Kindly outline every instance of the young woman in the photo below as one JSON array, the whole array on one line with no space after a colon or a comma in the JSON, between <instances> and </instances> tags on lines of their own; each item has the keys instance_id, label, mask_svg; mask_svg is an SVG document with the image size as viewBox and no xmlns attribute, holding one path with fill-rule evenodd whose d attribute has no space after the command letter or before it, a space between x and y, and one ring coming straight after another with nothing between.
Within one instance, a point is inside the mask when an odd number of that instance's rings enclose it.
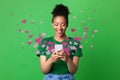
<instances>
[{"instance_id":1,"label":"young woman","mask_svg":"<svg viewBox=\"0 0 120 80\"><path fill-rule=\"evenodd\" d=\"M69 12L68 7L63 5L64 4L60 4L56 5L52 12L53 16L52 21L53 28L55 33L53 37L46 38L41 40L41 44L40 44L38 49L40 53L36 55L40 57L40 64L42 72L45 74L44 80L74 80L73 74L77 71L78 67L78 63L80 59L78 58L82 56L82 54L80 46L80 38L74 38L68 37L65 33L68 26L68 18Z\"/></svg>"}]
</instances>

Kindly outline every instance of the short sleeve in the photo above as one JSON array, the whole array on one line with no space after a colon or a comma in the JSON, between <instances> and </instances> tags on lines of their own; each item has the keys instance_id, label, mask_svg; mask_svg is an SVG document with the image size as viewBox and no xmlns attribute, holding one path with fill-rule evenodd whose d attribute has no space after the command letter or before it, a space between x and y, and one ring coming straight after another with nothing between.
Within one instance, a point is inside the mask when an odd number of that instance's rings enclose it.
<instances>
[{"instance_id":1,"label":"short sleeve","mask_svg":"<svg viewBox=\"0 0 120 80\"><path fill-rule=\"evenodd\" d=\"M38 50L37 50L36 54L39 58L40 55L47 55L45 54L46 50L46 44L44 39L43 38L40 42L39 47L38 45Z\"/></svg>"},{"instance_id":2,"label":"short sleeve","mask_svg":"<svg viewBox=\"0 0 120 80\"><path fill-rule=\"evenodd\" d=\"M81 57L82 55L82 50L80 41L76 41L75 40L74 45L76 49L73 55L74 56L76 56Z\"/></svg>"}]
</instances>

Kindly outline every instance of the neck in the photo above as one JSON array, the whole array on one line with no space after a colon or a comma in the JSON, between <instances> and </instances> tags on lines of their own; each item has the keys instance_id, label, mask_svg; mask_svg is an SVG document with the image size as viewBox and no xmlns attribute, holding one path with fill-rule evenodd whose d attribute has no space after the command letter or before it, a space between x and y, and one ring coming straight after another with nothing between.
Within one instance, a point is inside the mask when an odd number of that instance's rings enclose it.
<instances>
[{"instance_id":1,"label":"neck","mask_svg":"<svg viewBox=\"0 0 120 80\"><path fill-rule=\"evenodd\" d=\"M66 39L67 36L66 35L59 37L55 35L54 37L55 39L56 40L61 42L62 41L65 39Z\"/></svg>"}]
</instances>

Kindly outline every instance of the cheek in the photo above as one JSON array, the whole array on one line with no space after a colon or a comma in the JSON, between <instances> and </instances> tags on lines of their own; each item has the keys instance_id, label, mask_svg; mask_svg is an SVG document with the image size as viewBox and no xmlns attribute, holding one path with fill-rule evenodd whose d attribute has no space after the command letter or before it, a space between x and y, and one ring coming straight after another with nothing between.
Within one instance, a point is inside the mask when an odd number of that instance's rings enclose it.
<instances>
[{"instance_id":1,"label":"cheek","mask_svg":"<svg viewBox=\"0 0 120 80\"><path fill-rule=\"evenodd\" d=\"M67 27L64 27L63 30L66 30Z\"/></svg>"},{"instance_id":2,"label":"cheek","mask_svg":"<svg viewBox=\"0 0 120 80\"><path fill-rule=\"evenodd\" d=\"M57 26L53 26L54 29L57 29Z\"/></svg>"},{"instance_id":3,"label":"cheek","mask_svg":"<svg viewBox=\"0 0 120 80\"><path fill-rule=\"evenodd\" d=\"M55 30L56 28L58 27L53 25L52 25Z\"/></svg>"}]
</instances>

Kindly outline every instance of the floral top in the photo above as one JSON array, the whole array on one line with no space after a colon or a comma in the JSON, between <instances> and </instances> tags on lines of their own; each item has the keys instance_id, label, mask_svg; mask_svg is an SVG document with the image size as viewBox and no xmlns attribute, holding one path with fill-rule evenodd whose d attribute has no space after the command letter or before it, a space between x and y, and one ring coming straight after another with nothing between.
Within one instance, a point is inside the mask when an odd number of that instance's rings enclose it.
<instances>
[{"instance_id":1,"label":"floral top","mask_svg":"<svg viewBox=\"0 0 120 80\"><path fill-rule=\"evenodd\" d=\"M82 56L81 43L80 45L81 38L73 38L69 37L64 40L61 42L56 41L54 38L55 37L50 37L48 38L42 39L40 42L40 44L38 48L37 55L38 56L42 55L46 56L47 59L49 59L52 53L55 49L55 44L62 44L63 46L63 48L68 56L72 59L74 55L75 56L81 57ZM50 73L61 74L69 73L67 65L64 61L60 60L59 60L55 62L54 62L51 69Z\"/></svg>"}]
</instances>

